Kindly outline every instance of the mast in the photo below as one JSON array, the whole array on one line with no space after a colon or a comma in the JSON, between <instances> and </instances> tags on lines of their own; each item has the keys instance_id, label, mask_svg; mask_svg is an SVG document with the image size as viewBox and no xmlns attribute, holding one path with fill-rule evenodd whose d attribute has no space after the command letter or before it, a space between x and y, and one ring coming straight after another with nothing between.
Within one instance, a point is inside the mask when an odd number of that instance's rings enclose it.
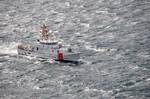
<instances>
[{"instance_id":1,"label":"mast","mask_svg":"<svg viewBox=\"0 0 150 99\"><path fill-rule=\"evenodd\" d=\"M48 40L49 38L48 31L49 31L46 25L44 23L43 26L42 26L40 31L42 40Z\"/></svg>"},{"instance_id":2,"label":"mast","mask_svg":"<svg viewBox=\"0 0 150 99\"><path fill-rule=\"evenodd\" d=\"M40 30L41 36L41 40L48 41L56 41L56 38L54 34L53 33L49 33L48 27L44 24L43 25Z\"/></svg>"}]
</instances>

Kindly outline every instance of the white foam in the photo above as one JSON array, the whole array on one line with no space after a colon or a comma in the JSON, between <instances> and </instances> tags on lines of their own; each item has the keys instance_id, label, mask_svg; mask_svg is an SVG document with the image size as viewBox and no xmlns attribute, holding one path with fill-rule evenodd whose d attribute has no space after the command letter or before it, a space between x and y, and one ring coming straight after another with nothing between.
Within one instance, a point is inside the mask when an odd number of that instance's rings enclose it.
<instances>
[{"instance_id":1,"label":"white foam","mask_svg":"<svg viewBox=\"0 0 150 99\"><path fill-rule=\"evenodd\" d=\"M108 90L108 91L100 89L100 90L93 88L85 87L84 91L87 92L98 92L102 94L103 96L108 97L112 95L113 91L112 90Z\"/></svg>"},{"instance_id":2,"label":"white foam","mask_svg":"<svg viewBox=\"0 0 150 99\"><path fill-rule=\"evenodd\" d=\"M81 33L79 32L74 33L77 35L81 35Z\"/></svg>"},{"instance_id":3,"label":"white foam","mask_svg":"<svg viewBox=\"0 0 150 99\"><path fill-rule=\"evenodd\" d=\"M94 50L98 52L106 52L108 50L105 48L95 48Z\"/></svg>"},{"instance_id":4,"label":"white foam","mask_svg":"<svg viewBox=\"0 0 150 99\"><path fill-rule=\"evenodd\" d=\"M35 61L34 64L39 64L41 62L39 61Z\"/></svg>"},{"instance_id":5,"label":"white foam","mask_svg":"<svg viewBox=\"0 0 150 99\"><path fill-rule=\"evenodd\" d=\"M113 91L111 90L107 90L109 91L103 90L101 89L100 91L104 97L108 97L112 95L113 93Z\"/></svg>"},{"instance_id":6,"label":"white foam","mask_svg":"<svg viewBox=\"0 0 150 99\"><path fill-rule=\"evenodd\" d=\"M99 48L93 47L90 45L85 45L85 48L89 50L92 50L98 52L106 52L107 50L107 48Z\"/></svg>"},{"instance_id":7,"label":"white foam","mask_svg":"<svg viewBox=\"0 0 150 99\"><path fill-rule=\"evenodd\" d=\"M141 58L145 58L145 59L150 57L149 53L147 52L140 52L142 53L138 53L137 56L139 56Z\"/></svg>"},{"instance_id":8,"label":"white foam","mask_svg":"<svg viewBox=\"0 0 150 99\"><path fill-rule=\"evenodd\" d=\"M23 56L26 58L30 60L35 59L37 57L27 56Z\"/></svg>"},{"instance_id":9,"label":"white foam","mask_svg":"<svg viewBox=\"0 0 150 99\"><path fill-rule=\"evenodd\" d=\"M33 86L33 89L38 89L36 90L41 89L37 86Z\"/></svg>"},{"instance_id":10,"label":"white foam","mask_svg":"<svg viewBox=\"0 0 150 99\"><path fill-rule=\"evenodd\" d=\"M117 51L117 49L111 48L102 47L100 48L96 48L96 46L93 46L88 43L83 46L88 50L90 50L103 53L105 52L109 53L109 54Z\"/></svg>"},{"instance_id":11,"label":"white foam","mask_svg":"<svg viewBox=\"0 0 150 99\"><path fill-rule=\"evenodd\" d=\"M87 87L83 90L85 91L89 91L90 90L89 87Z\"/></svg>"},{"instance_id":12,"label":"white foam","mask_svg":"<svg viewBox=\"0 0 150 99\"><path fill-rule=\"evenodd\" d=\"M90 26L90 24L82 23L80 24L83 26L89 28Z\"/></svg>"},{"instance_id":13,"label":"white foam","mask_svg":"<svg viewBox=\"0 0 150 99\"><path fill-rule=\"evenodd\" d=\"M18 72L16 70L12 70L5 68L2 72L2 73L9 74L13 74L14 72L14 74Z\"/></svg>"},{"instance_id":14,"label":"white foam","mask_svg":"<svg viewBox=\"0 0 150 99\"><path fill-rule=\"evenodd\" d=\"M85 87L84 91L92 91L96 92L100 91L100 92L102 91L94 88Z\"/></svg>"},{"instance_id":15,"label":"white foam","mask_svg":"<svg viewBox=\"0 0 150 99\"><path fill-rule=\"evenodd\" d=\"M133 65L131 63L128 67L130 71L131 70L134 71L139 69L141 68L137 65Z\"/></svg>"},{"instance_id":16,"label":"white foam","mask_svg":"<svg viewBox=\"0 0 150 99\"><path fill-rule=\"evenodd\" d=\"M7 54L16 55L17 53L17 45L19 45L15 42L13 42L11 43L7 45L8 44L2 44L4 45L0 46L0 54Z\"/></svg>"},{"instance_id":17,"label":"white foam","mask_svg":"<svg viewBox=\"0 0 150 99\"><path fill-rule=\"evenodd\" d=\"M135 70L140 68L138 66L135 66L131 68Z\"/></svg>"},{"instance_id":18,"label":"white foam","mask_svg":"<svg viewBox=\"0 0 150 99\"><path fill-rule=\"evenodd\" d=\"M146 81L150 81L150 78L147 78Z\"/></svg>"}]
</instances>

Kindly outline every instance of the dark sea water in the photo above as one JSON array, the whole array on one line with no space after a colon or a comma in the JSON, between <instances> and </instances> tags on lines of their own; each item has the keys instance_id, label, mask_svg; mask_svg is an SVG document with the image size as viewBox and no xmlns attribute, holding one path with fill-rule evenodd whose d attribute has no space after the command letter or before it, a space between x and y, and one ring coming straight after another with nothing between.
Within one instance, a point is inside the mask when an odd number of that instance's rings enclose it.
<instances>
[{"instance_id":1,"label":"dark sea water","mask_svg":"<svg viewBox=\"0 0 150 99\"><path fill-rule=\"evenodd\" d=\"M0 99L150 99L150 0L0 0ZM81 53L81 59L84 63L76 66L69 64L51 64L47 62L42 62L35 58L29 57L22 57L17 55L16 47L19 42L24 41L31 42L37 38L39 27L44 23L46 23L51 31L63 41L65 45L70 45Z\"/></svg>"}]
</instances>

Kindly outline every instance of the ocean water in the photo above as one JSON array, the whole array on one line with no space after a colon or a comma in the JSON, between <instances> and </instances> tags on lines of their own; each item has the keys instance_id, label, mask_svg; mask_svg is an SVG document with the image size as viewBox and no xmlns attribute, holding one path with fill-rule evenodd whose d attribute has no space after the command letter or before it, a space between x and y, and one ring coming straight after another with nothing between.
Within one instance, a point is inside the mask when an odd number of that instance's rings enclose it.
<instances>
[{"instance_id":1,"label":"ocean water","mask_svg":"<svg viewBox=\"0 0 150 99\"><path fill-rule=\"evenodd\" d=\"M150 0L0 0L0 99L150 99ZM57 37L62 40L65 45L69 45L81 53L81 59L84 63L79 65L63 64L51 64L47 62L44 62L32 57L26 57L18 56L16 46L22 41L31 42L37 38L39 34L39 27L44 23L46 23L51 31L54 32Z\"/></svg>"}]
</instances>

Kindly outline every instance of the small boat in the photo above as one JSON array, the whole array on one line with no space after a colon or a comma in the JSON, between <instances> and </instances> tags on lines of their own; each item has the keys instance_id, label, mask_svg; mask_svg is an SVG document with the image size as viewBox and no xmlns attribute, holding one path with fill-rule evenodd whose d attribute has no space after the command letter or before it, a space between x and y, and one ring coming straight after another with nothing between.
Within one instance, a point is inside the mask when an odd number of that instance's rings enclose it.
<instances>
[{"instance_id":1,"label":"small boat","mask_svg":"<svg viewBox=\"0 0 150 99\"><path fill-rule=\"evenodd\" d=\"M59 41L53 33L49 33L47 26L45 24L41 27L40 32L40 38L36 40L34 41L36 42L26 43L22 43L18 44L17 50L19 55L23 55L37 57L45 59L48 59L53 61L69 63L78 63L78 61L80 58L80 53L78 52L74 52L76 51L71 48L63 45L62 46L62 42Z\"/></svg>"}]
</instances>

